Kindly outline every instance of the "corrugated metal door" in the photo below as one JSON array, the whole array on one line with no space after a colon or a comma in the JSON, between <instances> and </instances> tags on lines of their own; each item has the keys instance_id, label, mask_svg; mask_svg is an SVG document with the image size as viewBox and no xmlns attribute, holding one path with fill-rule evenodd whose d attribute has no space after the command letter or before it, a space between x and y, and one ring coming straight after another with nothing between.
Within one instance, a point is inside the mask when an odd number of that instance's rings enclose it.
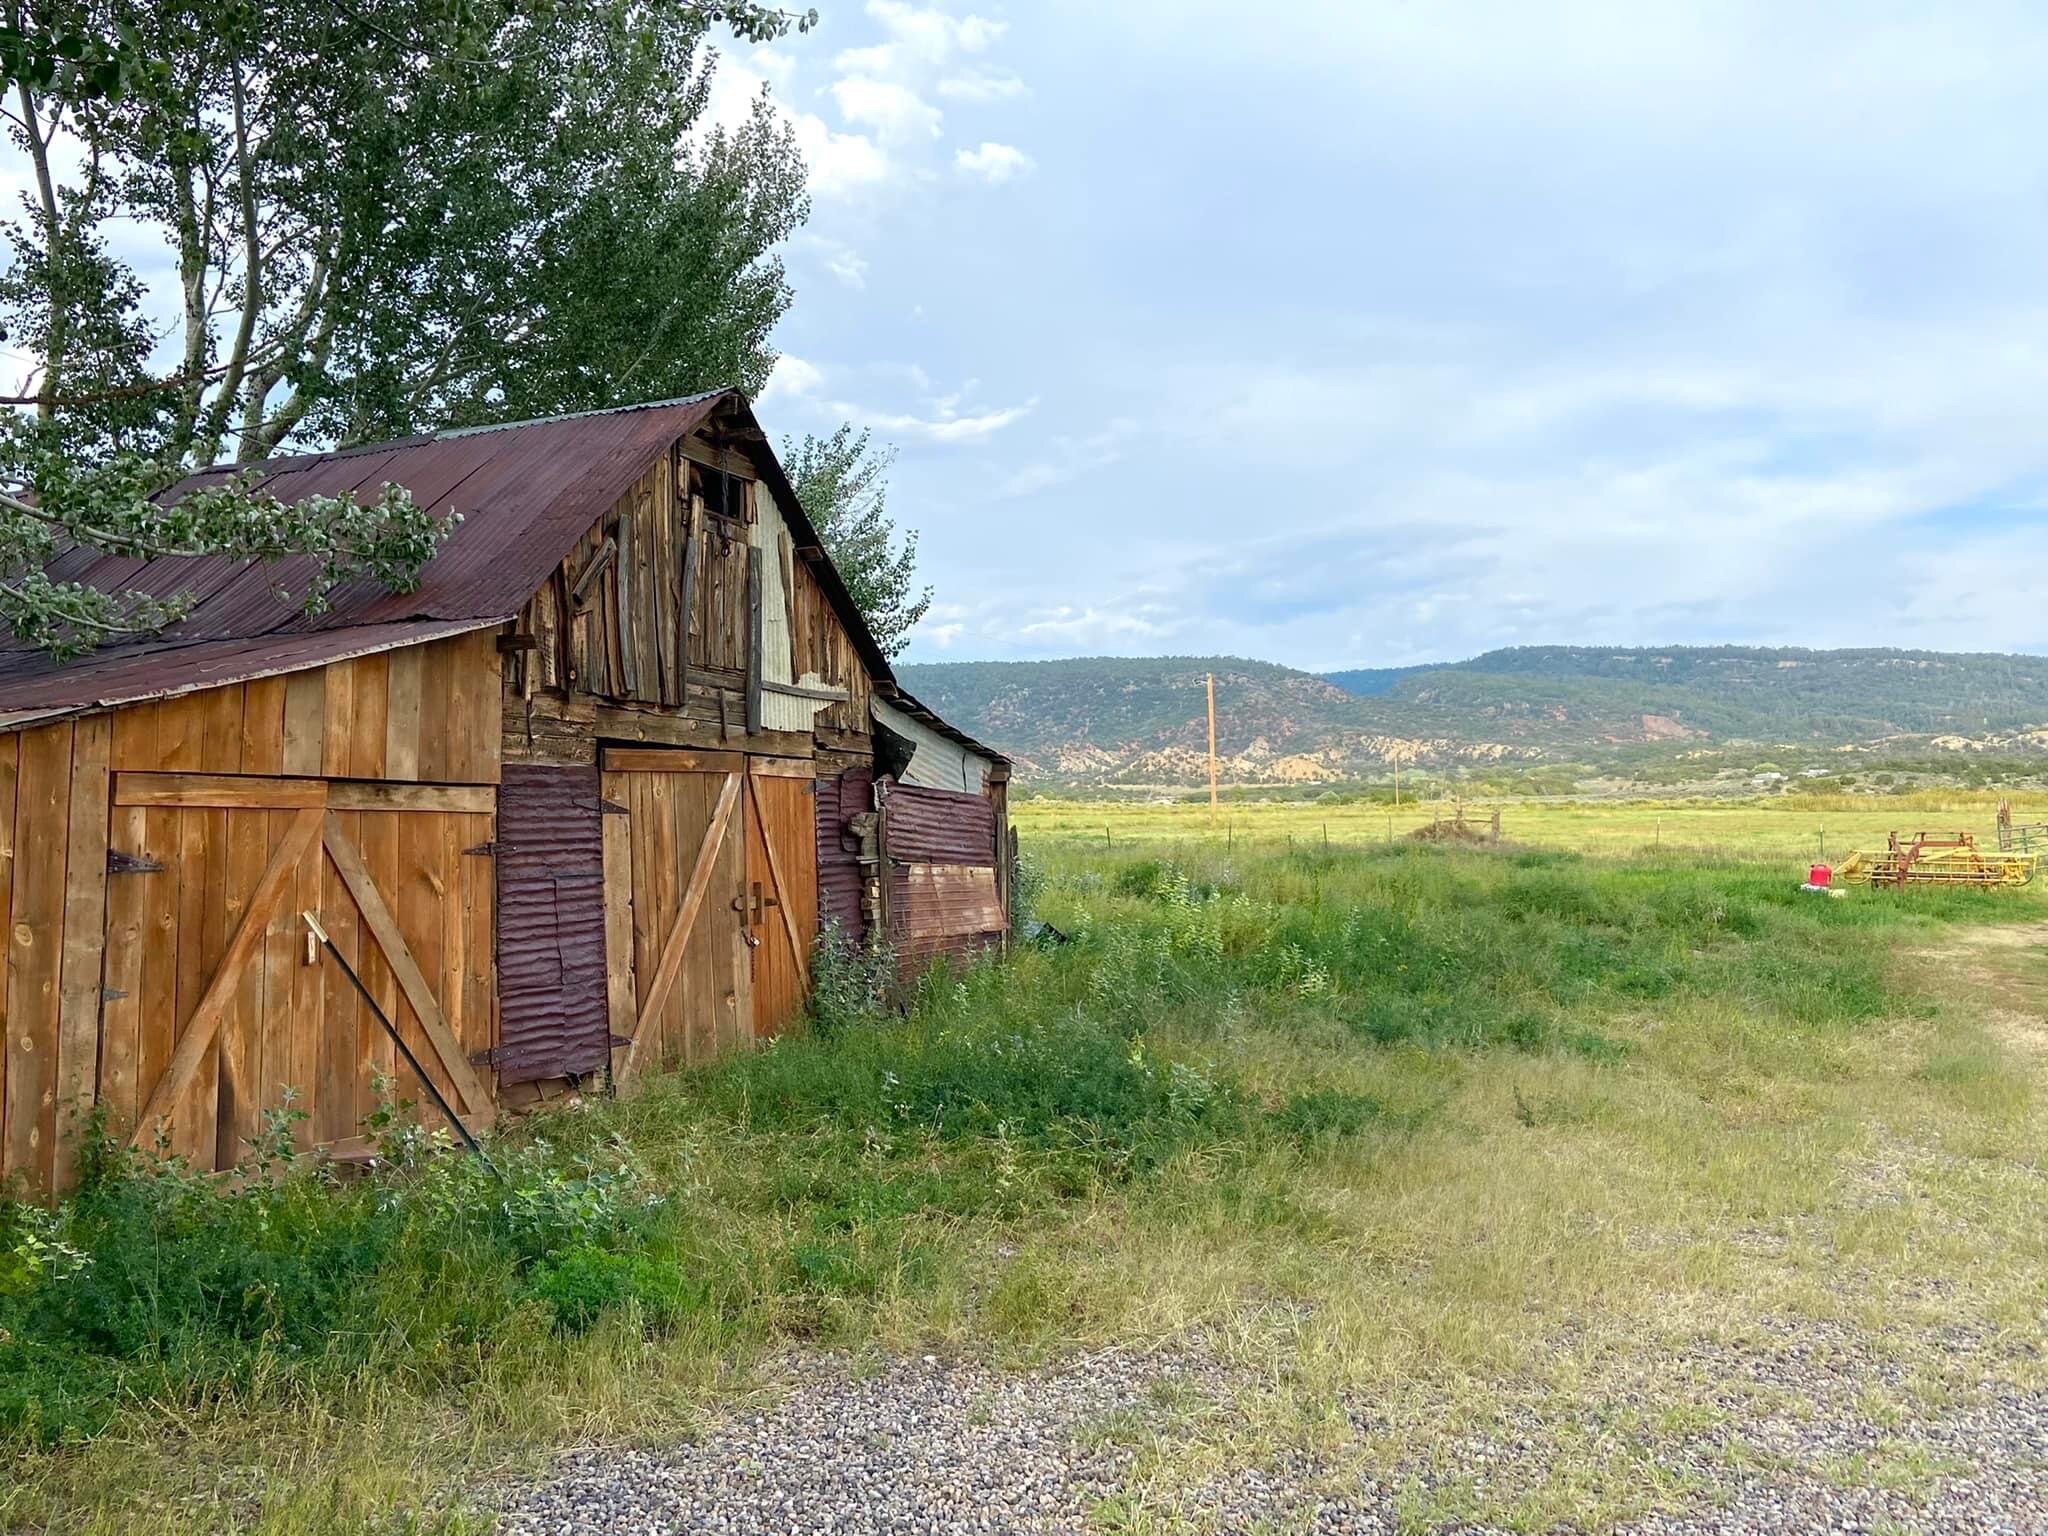
<instances>
[{"instance_id":1,"label":"corrugated metal door","mask_svg":"<svg viewBox=\"0 0 2048 1536\"><path fill-rule=\"evenodd\" d=\"M606 977L602 803L597 769L506 764L499 793L497 864L500 1040L494 1056L502 1084L592 1072L606 1065L610 1038Z\"/></svg>"},{"instance_id":2,"label":"corrugated metal door","mask_svg":"<svg viewBox=\"0 0 2048 1536\"><path fill-rule=\"evenodd\" d=\"M808 994L810 945L817 930L818 871L813 786L808 761L752 758L747 786L747 878L746 909L751 952L754 1031L761 1036L776 1034L801 1014Z\"/></svg>"},{"instance_id":3,"label":"corrugated metal door","mask_svg":"<svg viewBox=\"0 0 2048 1536\"><path fill-rule=\"evenodd\" d=\"M866 941L866 925L863 907L864 875L860 861L860 842L851 825L853 818L872 810L873 774L870 768L856 767L836 776L816 779L817 861L820 923L836 922L842 939L857 946Z\"/></svg>"}]
</instances>

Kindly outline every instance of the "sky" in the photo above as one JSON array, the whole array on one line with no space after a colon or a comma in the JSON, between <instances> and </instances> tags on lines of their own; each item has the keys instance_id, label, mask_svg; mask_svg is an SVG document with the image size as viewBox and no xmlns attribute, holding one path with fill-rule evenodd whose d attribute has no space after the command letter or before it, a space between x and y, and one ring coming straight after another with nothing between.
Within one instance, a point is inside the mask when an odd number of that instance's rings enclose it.
<instances>
[{"instance_id":1,"label":"sky","mask_svg":"<svg viewBox=\"0 0 2048 1536\"><path fill-rule=\"evenodd\" d=\"M1720 643L2048 651L2048 7L1992 4L1297 3L819 0L820 26L765 47L724 49L712 110L735 120L762 89L793 122L810 168L813 217L786 255L797 298L775 337L783 357L757 408L774 438L856 422L896 448L890 510L920 535L920 570L937 595L907 654L914 661L1227 652L1317 669L1454 659L1502 645Z\"/></svg>"}]
</instances>

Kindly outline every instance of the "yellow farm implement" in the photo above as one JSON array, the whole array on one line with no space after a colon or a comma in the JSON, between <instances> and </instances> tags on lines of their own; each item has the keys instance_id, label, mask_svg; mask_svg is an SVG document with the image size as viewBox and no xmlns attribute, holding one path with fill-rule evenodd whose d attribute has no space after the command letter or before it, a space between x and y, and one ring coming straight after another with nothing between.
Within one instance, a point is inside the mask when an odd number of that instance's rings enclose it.
<instances>
[{"instance_id":1,"label":"yellow farm implement","mask_svg":"<svg viewBox=\"0 0 2048 1536\"><path fill-rule=\"evenodd\" d=\"M1923 832L1908 840L1892 832L1887 849L1879 851L1856 851L1834 870L1843 883L1899 887L1924 884L1981 887L2019 887L2031 882L2040 856L2030 852L1979 850L1973 836L1965 831L1947 839L1934 838Z\"/></svg>"}]
</instances>

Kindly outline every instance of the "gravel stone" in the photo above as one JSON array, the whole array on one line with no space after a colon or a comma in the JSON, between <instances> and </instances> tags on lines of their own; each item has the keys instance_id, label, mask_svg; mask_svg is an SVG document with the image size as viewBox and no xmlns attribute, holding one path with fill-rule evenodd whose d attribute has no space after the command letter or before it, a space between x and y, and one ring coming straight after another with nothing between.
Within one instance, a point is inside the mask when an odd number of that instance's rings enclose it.
<instances>
[{"instance_id":1,"label":"gravel stone","mask_svg":"<svg viewBox=\"0 0 2048 1536\"><path fill-rule=\"evenodd\" d=\"M1296 1451L1181 1489L1159 1508L1156 1489L1126 1490L1137 1442L1188 1432L1167 1405L1201 1402L1207 1414L1231 1412L1231 1373L1209 1353L1192 1348L1152 1353L1109 1350L1044 1371L1015 1374L927 1355L859 1373L843 1357L811 1356L787 1362L777 1405L717 1422L701 1441L653 1452L592 1446L565 1454L542 1483L509 1490L500 1501L507 1536L645 1536L682 1531L724 1536L976 1536L985 1532L1087 1532L1102 1501L1128 1491L1145 1503L1148 1529L1376 1536L1399 1529L1391 1484L1344 1484L1310 1456ZM1622 1527L1627 1536L1797 1536L1813 1533L2048 1536L2048 1394L1987 1385L1971 1405L1931 1422L1875 1424L1866 1409L1868 1388L1893 1382L1898 1371L1844 1330L1788 1324L1768 1347L1739 1350L1704 1342L1663 1364L1726 1416L1715 1429L1657 1442L1646 1454L1658 1475L1702 1490L1686 1513L1648 1517ZM1549 1427L1532 1415L1489 1438L1445 1440L1427 1467L1404 1469L1395 1481L1468 1483L1499 1492L1526 1485L1542 1468ZM1922 1469L1906 1489L1866 1473L1873 1457ZM1371 1403L1346 1405L1355 1425L1373 1421ZM1489 1536L1493 1528L1457 1524L1444 1529Z\"/></svg>"}]
</instances>

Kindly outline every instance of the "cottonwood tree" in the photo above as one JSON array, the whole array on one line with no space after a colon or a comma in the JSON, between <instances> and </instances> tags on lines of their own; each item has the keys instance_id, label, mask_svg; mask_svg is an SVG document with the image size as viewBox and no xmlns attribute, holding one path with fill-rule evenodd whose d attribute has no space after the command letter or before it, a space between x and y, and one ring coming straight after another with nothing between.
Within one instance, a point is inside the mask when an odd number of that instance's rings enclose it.
<instances>
[{"instance_id":1,"label":"cottonwood tree","mask_svg":"<svg viewBox=\"0 0 2048 1536\"><path fill-rule=\"evenodd\" d=\"M899 545L896 525L887 514L885 476L895 454L892 448L872 446L869 433L846 424L824 439L808 434L800 441L785 438L781 456L795 492L885 655L900 655L912 629L930 607L933 589L915 587L916 531L905 531Z\"/></svg>"},{"instance_id":2,"label":"cottonwood tree","mask_svg":"<svg viewBox=\"0 0 2048 1536\"><path fill-rule=\"evenodd\" d=\"M446 531L392 487L372 507L315 503L287 508L238 481L171 515L147 499L192 466L229 459L251 466L285 448L357 442L447 426L607 406L729 383L758 389L772 361L766 338L791 297L775 248L807 215L802 167L789 131L762 102L733 130L706 126L714 28L758 41L816 19L758 5L648 0L61 0L12 6L0 31L5 123L30 177L0 294L7 347L34 360L30 386L0 438L0 621L56 649L164 623L180 606L51 585L39 566L66 539L121 553L317 554L324 586L353 571L405 586Z\"/></svg>"}]
</instances>

